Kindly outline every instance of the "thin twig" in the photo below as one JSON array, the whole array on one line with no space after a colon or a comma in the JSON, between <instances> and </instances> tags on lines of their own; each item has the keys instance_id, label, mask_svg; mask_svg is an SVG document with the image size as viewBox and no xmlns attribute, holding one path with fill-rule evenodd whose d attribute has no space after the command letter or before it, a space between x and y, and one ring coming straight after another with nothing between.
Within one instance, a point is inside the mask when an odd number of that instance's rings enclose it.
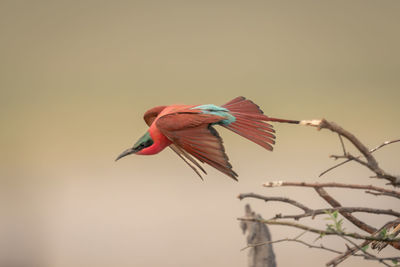
<instances>
[{"instance_id":1,"label":"thin twig","mask_svg":"<svg viewBox=\"0 0 400 267\"><path fill-rule=\"evenodd\" d=\"M344 143L341 135L339 134L338 134L340 142L341 142L342 150L343 150L343 154L346 154L346 151Z\"/></svg>"},{"instance_id":2,"label":"thin twig","mask_svg":"<svg viewBox=\"0 0 400 267\"><path fill-rule=\"evenodd\" d=\"M316 183L294 182L288 182L278 181L276 182L268 182L263 184L264 187L272 187L287 186L306 187L310 187L314 188L321 187L330 187L343 188L354 189L371 190L383 193L388 196L395 197L400 199L400 193L399 191L387 189L371 185L348 184L338 183Z\"/></svg>"},{"instance_id":3,"label":"thin twig","mask_svg":"<svg viewBox=\"0 0 400 267\"><path fill-rule=\"evenodd\" d=\"M259 244L249 245L241 249L241 251L242 251L249 248L263 245L277 243L288 241L291 242L297 242L302 244L310 248L320 249L332 252L332 253L341 254L342 254L342 252L326 247L321 244L320 246L316 246L299 239L295 239L285 238L283 239L272 241L261 243Z\"/></svg>"},{"instance_id":4,"label":"thin twig","mask_svg":"<svg viewBox=\"0 0 400 267\"><path fill-rule=\"evenodd\" d=\"M245 247L240 250L242 251L248 248L255 247L268 244L277 243L285 241L290 241L299 239L302 236L306 233L307 233L307 231L303 231L298 235L293 238L286 238L278 240L272 241L263 242L255 244L249 244Z\"/></svg>"},{"instance_id":5,"label":"thin twig","mask_svg":"<svg viewBox=\"0 0 400 267\"><path fill-rule=\"evenodd\" d=\"M353 224L363 230L371 234L377 231L377 229L369 225L355 217L350 213L348 212L343 212L343 211L339 213ZM337 208L339 208L343 206L324 189L324 188L320 187L316 187L315 190L319 195L322 198L329 203L332 207Z\"/></svg>"},{"instance_id":6,"label":"thin twig","mask_svg":"<svg viewBox=\"0 0 400 267\"><path fill-rule=\"evenodd\" d=\"M354 255L357 256L362 256L367 260L371 260L388 261L400 261L400 257L381 257L383 258L377 257L370 257L366 255ZM398 266L397 264L396 266Z\"/></svg>"},{"instance_id":7,"label":"thin twig","mask_svg":"<svg viewBox=\"0 0 400 267\"><path fill-rule=\"evenodd\" d=\"M318 129L328 129L334 132L339 134L344 137L354 145L361 153L365 157L367 161L366 166L367 167L376 174L378 178L385 179L389 181L394 186L400 186L400 177L397 177L386 172L379 167L378 163L367 147L357 139L354 135L333 122L329 122L323 118L318 125ZM360 162L364 162L356 158L357 157L352 157L352 159Z\"/></svg>"},{"instance_id":8,"label":"thin twig","mask_svg":"<svg viewBox=\"0 0 400 267\"><path fill-rule=\"evenodd\" d=\"M400 241L400 238L379 237L377 236L363 235L356 233L338 232L333 230L327 229L328 230L323 230L315 228L305 225L288 221L267 220L256 218L252 218L240 217L242 218L238 218L238 220L243 221L254 221L264 223L270 225L277 225L288 226L308 231L316 234L323 235L341 235L351 237L356 239L371 240L390 242L395 242Z\"/></svg>"},{"instance_id":9,"label":"thin twig","mask_svg":"<svg viewBox=\"0 0 400 267\"><path fill-rule=\"evenodd\" d=\"M391 215L396 217L400 217L400 212L393 211L392 209L382 210L384 209L377 209L362 207L339 207L335 208L329 208L317 209L306 212L302 214L290 215L284 215L278 214L273 218L276 219L288 219L293 218L291 219L299 220L299 219L312 216L313 218L318 215L322 215L327 213L325 212L332 212L337 211L341 213L344 212L352 213L356 212L360 212L376 214L382 214Z\"/></svg>"},{"instance_id":10,"label":"thin twig","mask_svg":"<svg viewBox=\"0 0 400 267\"><path fill-rule=\"evenodd\" d=\"M376 196L392 196L392 197L394 196L389 193L379 193L367 190L366 192L365 190L365 193L370 194Z\"/></svg>"},{"instance_id":11,"label":"thin twig","mask_svg":"<svg viewBox=\"0 0 400 267\"><path fill-rule=\"evenodd\" d=\"M391 266L385 262L391 260L397 261L400 257L392 257L380 258L366 251L366 245L378 244L378 249L389 244L400 251L400 237L390 234L386 234L385 229L388 231L387 225L400 220L400 212L394 211L390 209L375 209L364 207L343 207L340 202L329 194L325 189L327 187L333 187L351 189L362 189L365 193L377 196L384 195L400 199L400 191L386 189L370 185L357 185L333 183L298 183L277 181L279 182L274 182L266 183L264 187L286 186L309 187L313 188L332 208L326 209L312 209L297 201L289 198L279 197L270 197L254 194L242 194L238 197L241 199L248 197L261 199L265 201L276 201L285 202L303 210L303 214L287 215L277 214L273 219L265 220L261 218L252 218L246 217L237 219L244 221L255 221L271 225L281 225L300 229L317 234L321 237L325 235L333 235L340 236L345 242L347 249L344 253L333 249L332 253L341 254L334 259L328 262L329 266L335 266L342 262L350 255L361 256L365 259L377 261L387 266ZM400 176L396 176L388 173L381 168L372 153L387 145L400 142L400 139L388 141L370 150L351 133L347 131L335 123L322 119L323 120L301 121L299 124L315 126L319 129L328 129L337 134L339 138L344 155L331 155L336 159L345 159L344 161L332 167L320 174L320 176L350 161L354 161L366 167L374 173L374 177L387 180L394 186L400 186ZM353 224L369 234L363 235L356 232L352 233L344 231L342 227L338 227L335 229L330 225L324 230L291 221L284 221L279 219L293 219L298 220L305 217L312 217L334 211L338 212ZM398 220L388 222L378 230L374 227L365 223L352 214L356 212L364 212L376 214L383 214L395 216ZM287 238L279 240L256 244L249 244L248 247L253 247L271 243L277 243L287 241L297 242L312 248L322 248L316 245L310 244L300 239L300 236L293 238ZM361 154L360 156L354 156L347 151L343 138L347 139ZM364 240L359 246L352 238L357 239Z\"/></svg>"},{"instance_id":12,"label":"thin twig","mask_svg":"<svg viewBox=\"0 0 400 267\"><path fill-rule=\"evenodd\" d=\"M332 170L343 165L348 162L353 161L349 159L346 160L333 166L329 168L323 172L319 174L319 178L320 177Z\"/></svg>"},{"instance_id":13,"label":"thin twig","mask_svg":"<svg viewBox=\"0 0 400 267\"><path fill-rule=\"evenodd\" d=\"M370 150L370 153L372 153L387 145L394 144L392 143L400 142L400 139L395 139L397 140L387 141L386 141L380 145Z\"/></svg>"},{"instance_id":14,"label":"thin twig","mask_svg":"<svg viewBox=\"0 0 400 267\"><path fill-rule=\"evenodd\" d=\"M352 248L348 247L347 251L331 260L327 263L326 262L326 266L336 266L345 260L351 255L354 255L357 251L361 251L364 255L362 256L378 261L386 266L391 266L383 261L386 260L381 258L380 258L366 251L363 247L369 244L370 241L365 241L360 245L357 244L345 236L341 236L341 239L342 238L354 246Z\"/></svg>"},{"instance_id":15,"label":"thin twig","mask_svg":"<svg viewBox=\"0 0 400 267\"><path fill-rule=\"evenodd\" d=\"M276 201L285 202L290 204L301 209L306 212L308 212L312 210L306 206L294 200L288 198L282 197L268 197L261 195L253 193L247 193L245 194L241 194L237 197L241 200L245 198L254 198L263 200L267 202L268 201Z\"/></svg>"},{"instance_id":16,"label":"thin twig","mask_svg":"<svg viewBox=\"0 0 400 267\"><path fill-rule=\"evenodd\" d=\"M299 239L303 234L307 232L308 231L303 231L300 235L293 238L285 238L277 240L259 243L257 244L249 244L245 247L239 251L243 251L249 248L265 245L270 244L274 244L284 242L296 242L313 249L319 249L342 255L344 252L339 251L331 248L326 247L322 244L319 245L319 246L311 244L300 239ZM365 254L353 254L353 256L362 257L365 259L369 260L382 261L387 261L400 260L400 257L383 257L381 258L373 255L369 253Z\"/></svg>"},{"instance_id":17,"label":"thin twig","mask_svg":"<svg viewBox=\"0 0 400 267\"><path fill-rule=\"evenodd\" d=\"M286 182L280 181L278 182L271 182L263 184L265 187L286 186L290 186L309 187L314 188L320 196L325 200L334 208L342 208L341 204L324 190L324 187L336 187L356 189L369 189L382 192L388 193L395 197L399 198L399 192L369 185L353 185L337 183L320 183L290 182ZM345 218L358 227L363 230L371 234L375 234L378 230L372 226L367 224L355 217L350 213L346 211L341 210L340 212ZM389 244L400 251L400 242L394 242Z\"/></svg>"},{"instance_id":18,"label":"thin twig","mask_svg":"<svg viewBox=\"0 0 400 267\"><path fill-rule=\"evenodd\" d=\"M327 192L323 187L337 187L357 189L369 189L384 192L390 193L397 197L400 195L397 191L384 189L370 185L349 185L337 183L308 183L300 182L302 183L294 182L284 182L280 181L276 182L265 183L264 186L268 187L283 186L291 186L310 187L314 188L319 195L325 200L334 208L342 208L342 205ZM342 216L343 216L352 223L356 226L368 233L373 234L377 232L377 229L370 225L369 225L355 217L350 213L346 211L339 211ZM389 243L393 247L400 250L400 242Z\"/></svg>"},{"instance_id":19,"label":"thin twig","mask_svg":"<svg viewBox=\"0 0 400 267\"><path fill-rule=\"evenodd\" d=\"M353 224L363 230L373 235L374 235L380 231L374 227L360 220L352 215L351 213L347 212L341 212L339 211L342 216L343 216ZM341 207L341 205L338 201L328 194L324 188L315 188L315 189L320 196L324 199L333 207L338 208L336 207ZM390 242L389 244L393 247L399 250L400 250L400 242Z\"/></svg>"},{"instance_id":20,"label":"thin twig","mask_svg":"<svg viewBox=\"0 0 400 267\"><path fill-rule=\"evenodd\" d=\"M400 139L395 139L397 140L387 141L386 141L380 145L368 151L371 153L372 153L387 145L392 144L398 142L400 142ZM348 159L331 167L326 170L320 174L319 173L319 177L320 177L332 170L349 162L353 160L352 159ZM343 146L343 142L341 136L340 138L342 143L342 148ZM357 158L361 158L361 156L357 156ZM346 154L345 152L344 154Z\"/></svg>"}]
</instances>

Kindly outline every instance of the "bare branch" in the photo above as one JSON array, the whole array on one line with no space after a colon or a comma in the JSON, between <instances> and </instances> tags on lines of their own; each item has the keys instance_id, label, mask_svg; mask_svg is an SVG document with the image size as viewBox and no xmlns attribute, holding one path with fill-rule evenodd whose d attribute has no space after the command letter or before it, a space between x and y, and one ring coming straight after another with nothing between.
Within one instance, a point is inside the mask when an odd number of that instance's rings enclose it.
<instances>
[{"instance_id":1,"label":"bare branch","mask_svg":"<svg viewBox=\"0 0 400 267\"><path fill-rule=\"evenodd\" d=\"M301 209L306 212L312 211L311 210L311 209L304 205L294 200L288 198L282 197L267 197L262 195L251 193L247 193L245 194L241 194L237 197L241 200L245 198L254 198L263 200L267 202L268 201L276 201L285 202L290 204Z\"/></svg>"},{"instance_id":2,"label":"bare branch","mask_svg":"<svg viewBox=\"0 0 400 267\"><path fill-rule=\"evenodd\" d=\"M352 143L363 155L367 160L370 166L371 170L373 170L377 174L381 172L381 171L375 158L370 153L368 148L357 139L354 135L333 122L328 122L327 120L323 119L322 118L320 125L319 124L319 129L328 129L334 132L339 134L344 137Z\"/></svg>"},{"instance_id":3,"label":"bare branch","mask_svg":"<svg viewBox=\"0 0 400 267\"><path fill-rule=\"evenodd\" d=\"M384 193L379 193L367 190L366 192L365 190L365 193L370 194L376 196L389 196L394 197L392 196L397 197L389 193L383 192Z\"/></svg>"},{"instance_id":4,"label":"bare branch","mask_svg":"<svg viewBox=\"0 0 400 267\"><path fill-rule=\"evenodd\" d=\"M386 141L380 145L370 150L370 153L372 153L387 145L394 144L392 143L400 142L400 139L395 139L397 140L387 141Z\"/></svg>"},{"instance_id":5,"label":"bare branch","mask_svg":"<svg viewBox=\"0 0 400 267\"><path fill-rule=\"evenodd\" d=\"M278 214L274 217L275 219L292 218L296 220L301 218L319 215L324 214L328 211L329 212L337 211L341 213L344 212L350 213L357 212L361 212L377 214L383 214L395 216L400 218L400 212L393 211L392 209L377 209L361 207L343 207L339 206L334 208L316 209L316 210L310 208L296 201L289 198L281 197L270 197L256 194L252 193L245 194L241 194L237 197L241 200L245 198L254 198L263 200L266 202L271 201L275 201L284 202L290 204L303 210L304 212L303 214L291 215L286 215Z\"/></svg>"},{"instance_id":6,"label":"bare branch","mask_svg":"<svg viewBox=\"0 0 400 267\"><path fill-rule=\"evenodd\" d=\"M353 161L349 159L346 160L333 166L329 168L323 172L319 174L319 178L320 177L332 170L343 165L348 162ZM359 157L361 157L360 155Z\"/></svg>"},{"instance_id":7,"label":"bare branch","mask_svg":"<svg viewBox=\"0 0 400 267\"><path fill-rule=\"evenodd\" d=\"M341 142L342 150L343 150L343 154L346 154L347 153L345 147L342 136L339 134L338 134L340 142Z\"/></svg>"},{"instance_id":8,"label":"bare branch","mask_svg":"<svg viewBox=\"0 0 400 267\"><path fill-rule=\"evenodd\" d=\"M265 220L260 217L252 218L248 216L238 219L242 221L255 221L261 223L272 225L281 225L305 230L305 232L294 238L286 238L274 241L256 242L248 242L247 248L256 248L259 246L287 241L292 242L296 242L311 248L320 249L332 252L338 254L335 258L328 262L326 266L336 266L350 256L358 256L370 260L374 260L387 266L391 266L388 261L392 260L395 264L400 258L400 257L378 257L366 251L369 245L374 249L380 250L389 244L400 251L400 211L395 211L391 209L376 209L368 207L343 207L340 202L327 192L325 188L329 187L356 190L364 190L365 193L377 196L388 196L400 199L400 191L388 189L371 185L348 184L338 183L315 183L275 181L263 184L266 187L277 187L284 186L307 187L313 188L323 200L324 199L332 208L326 208L312 209L294 199L283 197L272 197L254 194L255 193L242 194L238 196L240 199L249 198L255 198L267 201L275 201L284 202L301 209L304 213L296 214L277 214L271 219ZM328 129L337 134L339 138L343 153L343 155L332 155L331 157L337 159L345 159L345 161L337 164L320 174L320 176L350 161L354 161L366 167L374 173L373 178L378 178L388 180L392 186L400 186L400 176L395 176L386 172L381 168L372 153L387 145L400 142L400 139L388 141L370 150L351 133L347 131L335 123L322 119L323 120L301 121L300 124L314 126L319 129ZM347 248L344 252L324 247L323 245L309 244L299 238L306 232L310 232L319 235L320 238L325 235L331 235L338 236L343 239ZM377 230L374 226L368 224L353 215L358 212L363 212L377 215L381 214L394 216L396 219L388 222ZM333 224L327 224L325 230L312 227L307 225L280 219L292 219L297 220L308 217L314 219L316 215L329 214ZM343 227L343 219L337 217L339 213L350 222L369 234L363 234L355 232L346 232ZM347 139L361 154L360 156L354 156L348 152L343 138ZM358 239L363 240L362 244L357 244L353 239Z\"/></svg>"},{"instance_id":9,"label":"bare branch","mask_svg":"<svg viewBox=\"0 0 400 267\"><path fill-rule=\"evenodd\" d=\"M342 262L346 259L351 255L354 255L357 251L361 251L361 252L366 255L363 256L378 261L386 266L390 266L390 265L386 263L381 259L374 255L366 251L366 250L362 248L370 243L372 241L365 241L360 245L357 244L345 236L341 236L341 238L342 238L353 245L353 247L348 247L347 251L343 253L343 254L336 257L327 263L326 262L326 266L336 266Z\"/></svg>"},{"instance_id":10,"label":"bare branch","mask_svg":"<svg viewBox=\"0 0 400 267\"><path fill-rule=\"evenodd\" d=\"M279 243L288 241L289 242L295 242L300 243L310 248L326 250L327 251L338 254L342 254L342 252L323 246L322 244L318 246L314 245L311 244L299 239L295 238L286 238L278 240L272 241L271 241L263 243L251 245L249 245L241 249L241 251L245 250L245 249L253 247L258 246L269 244Z\"/></svg>"},{"instance_id":11,"label":"bare branch","mask_svg":"<svg viewBox=\"0 0 400 267\"><path fill-rule=\"evenodd\" d=\"M360 164L368 168L370 168L369 163L364 161L359 158L361 157L356 157L352 155L349 153L342 155L332 155L329 157L336 159L334 160L341 159L346 159L350 161L355 161Z\"/></svg>"},{"instance_id":12,"label":"bare branch","mask_svg":"<svg viewBox=\"0 0 400 267\"><path fill-rule=\"evenodd\" d=\"M335 235L346 236L351 237L357 239L370 240L390 242L396 242L400 241L400 238L395 238L383 237L385 238L380 237L367 235L363 235L356 233L338 232L333 230L327 229L328 230L323 230L315 228L305 225L288 221L267 220L255 218L251 218L241 217L242 218L238 218L238 220L245 221L256 221L270 225L277 225L288 226L308 231L316 234L323 235Z\"/></svg>"},{"instance_id":13,"label":"bare branch","mask_svg":"<svg viewBox=\"0 0 400 267\"><path fill-rule=\"evenodd\" d=\"M400 233L400 217L396 220L388 222L374 234L376 235L380 235L382 234L382 230L385 229L384 231L388 236L393 237L397 237ZM371 245L372 249L376 249L380 251L388 245L388 243L382 242L372 242ZM398 243L392 243L391 245L396 248L400 250L400 242Z\"/></svg>"},{"instance_id":14,"label":"bare branch","mask_svg":"<svg viewBox=\"0 0 400 267\"><path fill-rule=\"evenodd\" d=\"M355 189L368 189L388 194L397 198L400 198L400 193L394 190L390 190L370 185L355 185L336 183L308 183L300 182L302 183L294 182L284 182L281 181L277 182L271 182L263 184L265 187L286 186L313 187L319 195L329 203L332 207L337 208L342 208L341 204L326 192L322 187L335 187ZM352 223L361 229L371 234L376 233L377 229L354 217L351 213L344 211L339 211L342 215ZM391 243L392 246L400 250L400 243Z\"/></svg>"},{"instance_id":15,"label":"bare branch","mask_svg":"<svg viewBox=\"0 0 400 267\"><path fill-rule=\"evenodd\" d=\"M300 236L307 232L307 231L300 233L300 235L293 238L286 238L272 241L264 242L256 244L249 244L245 247L240 250L243 251L249 248L266 245L269 244L274 244L284 242L296 242L308 247L308 248L317 249L328 251L337 254L343 255L346 252L342 252L331 248L325 247L322 243L318 246L304 241L300 239L299 240ZM393 261L395 260L400 261L400 257L378 257L369 253L364 253L366 254L353 254L354 256L363 257L364 259L378 261L382 262L385 261ZM362 245L357 245L359 249L363 247ZM332 259L329 263L333 261ZM327 265L328 267L328 262Z\"/></svg>"},{"instance_id":16,"label":"bare branch","mask_svg":"<svg viewBox=\"0 0 400 267\"><path fill-rule=\"evenodd\" d=\"M375 232L376 232L377 229L367 224L353 216L351 213L345 212L341 212L339 213L356 226L365 231L371 234ZM317 187L316 189L315 187L316 192L333 207L336 208L342 207L342 205L335 199L330 195L329 195L325 189L321 187Z\"/></svg>"},{"instance_id":17,"label":"bare branch","mask_svg":"<svg viewBox=\"0 0 400 267\"><path fill-rule=\"evenodd\" d=\"M264 187L273 187L286 186L307 187L317 188L320 187L330 187L343 188L354 189L371 190L384 193L384 195L395 197L400 199L400 193L399 191L387 189L370 185L349 184L337 183L316 183L294 182L287 182L280 181L276 182L268 182L263 184Z\"/></svg>"},{"instance_id":18,"label":"bare branch","mask_svg":"<svg viewBox=\"0 0 400 267\"><path fill-rule=\"evenodd\" d=\"M329 122L324 119L317 121L303 121L299 124L315 126L319 129L328 129L334 132L339 134L344 137L354 145L361 153L365 157L367 161L366 167L367 167L376 174L377 177L379 178L388 180L394 186L400 186L400 177L395 176L388 173L379 167L378 163L372 155L367 147L358 140L354 135L333 122ZM351 159L356 160L356 157L352 157ZM357 159L358 162L364 162Z\"/></svg>"},{"instance_id":19,"label":"bare branch","mask_svg":"<svg viewBox=\"0 0 400 267\"><path fill-rule=\"evenodd\" d=\"M357 245L353 243L353 247L348 249L346 252L327 263L327 265L333 262L337 264L333 265L334 267L338 264L343 261L351 255L355 253L359 250L361 250L368 256L368 260L369 259L377 258L375 259L378 260L382 263L383 263L382 259L375 256L371 254L365 252L362 248L363 247L370 244L371 243L371 245L372 249L376 249L380 250L387 246L388 242L380 242L374 241L372 242L368 240L364 241L361 245ZM397 218L399 219L387 223L381 227L378 231L374 233L374 236L380 236L382 231L384 230L389 233L390 229L393 229L393 237L394 237L398 234L394 233L397 231L396 229L400 228L400 218ZM393 244L393 246L396 247L396 243ZM398 242L397 245L399 244Z\"/></svg>"},{"instance_id":20,"label":"bare branch","mask_svg":"<svg viewBox=\"0 0 400 267\"><path fill-rule=\"evenodd\" d=\"M297 220L303 218L312 216L313 218L317 215L327 214L325 213L327 212L332 212L337 211L341 213L344 212L352 213L357 212L362 212L376 214L382 214L391 215L396 217L400 217L400 212L397 212L390 209L385 210L381 209L376 209L361 207L336 207L338 208L333 208L317 209L306 212L302 214L290 215L284 215L278 214L273 218L278 219L287 219L291 218Z\"/></svg>"},{"instance_id":21,"label":"bare branch","mask_svg":"<svg viewBox=\"0 0 400 267\"><path fill-rule=\"evenodd\" d=\"M354 255L357 256L363 256L365 259L370 260L387 261L400 261L400 257L370 257L366 255ZM398 266L397 264L396 266Z\"/></svg>"},{"instance_id":22,"label":"bare branch","mask_svg":"<svg viewBox=\"0 0 400 267\"><path fill-rule=\"evenodd\" d=\"M387 141L386 141L380 145L368 151L371 153L372 153L387 145L392 144L398 142L400 142L400 139L395 139L397 140ZM319 173L319 177L323 176L325 174L330 171L351 161L352 161L352 159L348 159L344 161L329 168L320 174ZM342 146L344 148L342 139L341 138ZM360 158L362 156L357 156L357 158ZM345 151L344 154L346 154Z\"/></svg>"},{"instance_id":23,"label":"bare branch","mask_svg":"<svg viewBox=\"0 0 400 267\"><path fill-rule=\"evenodd\" d=\"M278 182L271 182L263 184L265 187L286 186L309 187L314 188L321 197L327 201L330 205L336 209L347 219L355 225L361 229L371 234L375 234L378 230L353 216L350 212L342 207L340 203L327 193L323 188L326 187L333 187L355 189L367 189L377 191L400 199L400 193L394 190L390 190L370 185L356 185L352 184L330 183L321 183L289 182L284 182L280 181ZM310 213L305 212L306 215L292 215L291 217L279 216L275 216L278 218L291 218L298 219L304 216L313 216L311 209ZM395 242L390 244L397 249L400 249L400 242ZM397 216L398 212L396 212L391 215Z\"/></svg>"}]
</instances>

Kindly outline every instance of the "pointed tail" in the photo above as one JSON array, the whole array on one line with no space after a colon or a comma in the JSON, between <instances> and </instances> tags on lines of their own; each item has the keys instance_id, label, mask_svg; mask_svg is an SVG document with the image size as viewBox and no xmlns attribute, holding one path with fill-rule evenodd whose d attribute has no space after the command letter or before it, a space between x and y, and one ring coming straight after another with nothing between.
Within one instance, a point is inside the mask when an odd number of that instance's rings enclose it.
<instances>
[{"instance_id":1,"label":"pointed tail","mask_svg":"<svg viewBox=\"0 0 400 267\"><path fill-rule=\"evenodd\" d=\"M229 112L236 118L235 122L223 126L230 130L271 151L273 150L272 144L275 144L275 138L273 126L266 122L268 121L286 123L298 124L300 121L271 118L263 114L263 111L253 102L243 97L238 97L221 106L231 111Z\"/></svg>"}]
</instances>

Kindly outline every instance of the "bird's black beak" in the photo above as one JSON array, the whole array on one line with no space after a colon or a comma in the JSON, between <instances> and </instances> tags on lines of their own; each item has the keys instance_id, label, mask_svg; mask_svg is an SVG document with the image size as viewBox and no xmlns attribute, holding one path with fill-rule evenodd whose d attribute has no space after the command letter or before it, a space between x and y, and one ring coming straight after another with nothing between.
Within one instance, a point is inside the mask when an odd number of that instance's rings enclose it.
<instances>
[{"instance_id":1,"label":"bird's black beak","mask_svg":"<svg viewBox=\"0 0 400 267\"><path fill-rule=\"evenodd\" d=\"M120 160L118 159L122 159L121 158L134 153L138 151L137 150L133 148L130 148L124 151L117 157L115 161Z\"/></svg>"}]
</instances>

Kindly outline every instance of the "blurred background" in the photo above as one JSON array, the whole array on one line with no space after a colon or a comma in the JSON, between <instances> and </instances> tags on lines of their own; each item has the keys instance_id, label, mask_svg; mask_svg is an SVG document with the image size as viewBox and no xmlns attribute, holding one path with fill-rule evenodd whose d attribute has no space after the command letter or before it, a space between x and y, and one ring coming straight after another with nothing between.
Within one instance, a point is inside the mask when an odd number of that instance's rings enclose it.
<instances>
[{"instance_id":1,"label":"blurred background","mask_svg":"<svg viewBox=\"0 0 400 267\"><path fill-rule=\"evenodd\" d=\"M0 121L1 125L0 184L0 267L207 266L246 266L247 251L239 251L247 244L236 219L243 215L246 202L267 219L279 212L295 213L299 211L282 204L236 199L239 193L253 192L294 198L314 208L329 207L310 189L262 188L260 184L272 180L362 183L383 186L386 182L368 179L371 173L353 162L319 179L318 174L335 163L328 155L342 153L338 138L332 133L294 125L276 125L277 143L272 153L224 129L219 129L231 162L239 176L239 183L206 166L208 174L203 182L170 149L151 157L131 156L114 163L117 155L136 141L147 129L141 115L152 106L174 104L222 104L241 94L254 101L270 116L291 119L315 119L323 117L336 122L359 137L370 148L384 141L399 138L400 58L400 1L89 1L2 1L0 5ZM320 266L335 256L327 252L311 250L298 244L280 243L274 246L279 266ZM331 189L331 193L345 205L390 208L398 208L398 203L389 198ZM393 145L375 153L381 165L388 172L399 173L399 146ZM292 237L300 232L283 227L271 226L273 239ZM391 217L358 216L378 228ZM351 258L342 266L375 266L376 263ZM344 250L343 241L325 237L324 244ZM326 221L320 220L311 224L324 228ZM381 256L398 253L389 248ZM305 238L312 241L316 238L309 233ZM355 229L347 224L348 231Z\"/></svg>"}]
</instances>

